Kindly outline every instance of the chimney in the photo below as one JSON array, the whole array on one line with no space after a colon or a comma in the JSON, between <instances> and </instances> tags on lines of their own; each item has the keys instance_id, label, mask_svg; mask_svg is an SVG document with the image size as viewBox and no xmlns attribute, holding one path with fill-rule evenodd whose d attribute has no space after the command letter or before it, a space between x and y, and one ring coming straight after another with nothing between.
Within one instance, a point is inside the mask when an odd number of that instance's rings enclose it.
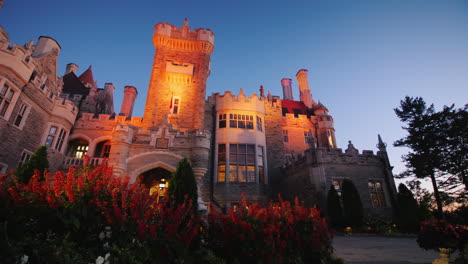
<instances>
[{"instance_id":1,"label":"chimney","mask_svg":"<svg viewBox=\"0 0 468 264\"><path fill-rule=\"evenodd\" d=\"M292 90L292 80L287 78L283 78L281 81L281 83L283 90L283 99L286 100L294 100Z\"/></svg>"},{"instance_id":2,"label":"chimney","mask_svg":"<svg viewBox=\"0 0 468 264\"><path fill-rule=\"evenodd\" d=\"M308 108L312 108L312 107L315 103L312 98L312 96L310 90L308 78L308 70L304 69L300 69L296 75L297 80L299 85L300 99Z\"/></svg>"},{"instance_id":3,"label":"chimney","mask_svg":"<svg viewBox=\"0 0 468 264\"><path fill-rule=\"evenodd\" d=\"M67 63L66 70L66 71L64 75L69 73L72 72L76 74L76 72L78 69L79 68L77 64L73 63L69 63L68 65Z\"/></svg>"},{"instance_id":4,"label":"chimney","mask_svg":"<svg viewBox=\"0 0 468 264\"><path fill-rule=\"evenodd\" d=\"M137 90L135 87L131 86L125 86L124 89L124 95L121 108L119 115L130 117L132 116L133 109L135 100L138 94Z\"/></svg>"}]
</instances>

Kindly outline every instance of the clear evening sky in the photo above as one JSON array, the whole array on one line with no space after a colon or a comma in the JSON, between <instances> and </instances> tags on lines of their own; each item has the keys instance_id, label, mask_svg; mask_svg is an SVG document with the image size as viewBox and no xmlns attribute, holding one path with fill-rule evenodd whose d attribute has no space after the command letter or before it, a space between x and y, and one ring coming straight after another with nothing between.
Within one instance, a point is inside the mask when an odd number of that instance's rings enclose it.
<instances>
[{"instance_id":1,"label":"clear evening sky","mask_svg":"<svg viewBox=\"0 0 468 264\"><path fill-rule=\"evenodd\" d=\"M334 118L338 146L346 150L348 140L352 140L356 148L376 150L377 133L388 143L391 163L395 166L394 173L404 170L400 156L408 150L393 147L392 143L405 135L393 110L406 95L422 97L438 109L453 103L459 108L468 102L468 1L418 1L414 0L364 1L257 1L253 0L215 1L107 1L102 0L56 1L4 0L4 6L0 10L0 24L8 33L12 42L23 44L42 35L56 39L62 47L59 59L59 75L63 74L67 63L73 62L79 65L78 75L92 65L95 78L100 88L107 82L113 82L117 89L115 95L115 111L120 111L123 87L128 84L137 87L139 92L134 116L142 116L154 53L152 42L153 26L160 21L180 26L186 16L189 20L189 26L210 28L215 34L215 50L212 56L212 71L208 81L207 93L231 91L238 95L239 88L244 88L246 94L258 93L260 84L273 94L282 96L281 78L292 78L295 99L299 100L295 75L299 69L308 69L312 97L327 106Z\"/></svg>"}]
</instances>

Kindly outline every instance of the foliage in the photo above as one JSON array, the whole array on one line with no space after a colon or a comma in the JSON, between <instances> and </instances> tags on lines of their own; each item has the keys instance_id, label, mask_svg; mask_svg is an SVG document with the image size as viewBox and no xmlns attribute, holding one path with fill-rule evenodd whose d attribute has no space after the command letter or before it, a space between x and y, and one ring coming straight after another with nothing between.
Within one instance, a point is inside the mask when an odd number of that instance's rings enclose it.
<instances>
[{"instance_id":1,"label":"foliage","mask_svg":"<svg viewBox=\"0 0 468 264\"><path fill-rule=\"evenodd\" d=\"M208 219L208 228L205 233L208 247L212 249L215 254L223 258L229 263L319 263L321 259L329 256L331 248L331 237L324 219L320 217L320 213L317 209L303 207L297 199L294 204L284 201L280 198L280 203L271 203L268 207L262 208L257 204L252 205L244 198L241 205L235 209L231 208L228 215L216 212L213 207Z\"/></svg>"},{"instance_id":2,"label":"foliage","mask_svg":"<svg viewBox=\"0 0 468 264\"><path fill-rule=\"evenodd\" d=\"M94 169L71 170L67 173L57 172L53 176L45 172L43 181L40 180L40 173L37 169L27 184L21 183L14 174L0 175L0 254L4 263L19 263L22 256L27 255L32 263L94 263L97 257L101 259L109 258L111 263L203 263L214 264L233 263L234 258L243 263L253 263L241 261L247 259L267 260L266 263L314 263L329 257L331 238L325 221L318 210L305 208L296 201L295 206L283 201L266 208L261 208L257 205L251 205L245 200L237 212L231 211L229 216L213 211L206 218L211 224L205 227L202 221L192 209L192 201L186 199L182 203L175 205L166 198L162 204L157 202L157 194L150 195L148 189L138 183L128 185L129 179L113 177L111 168L103 166ZM284 258L286 262L277 261Z\"/></svg>"},{"instance_id":3,"label":"foliage","mask_svg":"<svg viewBox=\"0 0 468 264\"><path fill-rule=\"evenodd\" d=\"M0 223L4 227L1 234L2 254L13 263L20 255L26 252L37 258L37 262L43 263L53 252L46 251L63 251L61 243L51 244L44 248L31 242L45 240L52 234L53 241L59 242L64 238L71 243L74 254L66 254L62 257L70 256L77 264L81 258L85 264L93 261L104 250L97 235L107 226L112 227L112 253L130 247L133 254L137 253L134 258L143 263L152 259L164 260L170 262L176 259L188 258L200 226L200 219L193 214L191 208L191 200L176 206L157 203L156 196L150 196L148 190L137 183L128 186L129 178L114 178L109 167L99 167L93 170L74 171L70 170L66 175L61 171L52 176L45 172L45 181L40 181L40 174L37 169L27 185L17 180L16 175L6 175L1 177L0 186L0 195L2 203L2 211ZM63 259L60 263L69 262ZM116 258L111 261L117 262Z\"/></svg>"},{"instance_id":4,"label":"foliage","mask_svg":"<svg viewBox=\"0 0 468 264\"><path fill-rule=\"evenodd\" d=\"M460 231L457 227L449 223L444 220L434 220L430 221L426 221L422 222L417 238L417 242L421 248L428 250L430 249L437 250L440 248L459 248L461 240Z\"/></svg>"},{"instance_id":5,"label":"foliage","mask_svg":"<svg viewBox=\"0 0 468 264\"><path fill-rule=\"evenodd\" d=\"M198 209L198 195L197 186L193 170L188 160L185 158L178 163L176 170L171 178L169 183L168 194L171 199L177 204L182 204L187 199L193 200L192 206L195 211Z\"/></svg>"},{"instance_id":6,"label":"foliage","mask_svg":"<svg viewBox=\"0 0 468 264\"><path fill-rule=\"evenodd\" d=\"M443 199L448 202L455 201L461 202L466 201L466 191L468 187L468 144L468 126L466 126L468 119L468 105L463 108L455 109L454 105L447 107L445 105L441 111L435 111L433 104L427 107L423 99L419 97L414 98L406 96L404 100L400 101L400 107L393 110L402 122L406 123L408 127L403 127L408 133L408 135L394 143L395 146L404 146L410 148L410 152L402 157L406 164L407 170L401 177L412 176L419 178L430 178L434 191L434 195L437 205L438 215L442 216Z\"/></svg>"},{"instance_id":7,"label":"foliage","mask_svg":"<svg viewBox=\"0 0 468 264\"><path fill-rule=\"evenodd\" d=\"M397 226L387 219L381 217L377 215L369 213L366 213L364 217L363 224L364 222L364 227L363 231L369 233L385 234L389 234L394 232Z\"/></svg>"},{"instance_id":8,"label":"foliage","mask_svg":"<svg viewBox=\"0 0 468 264\"><path fill-rule=\"evenodd\" d=\"M341 204L340 198L334 186L332 185L329 190L328 192L327 199L327 209L328 221L331 227L335 227L335 228L344 226L344 221L343 210Z\"/></svg>"},{"instance_id":9,"label":"foliage","mask_svg":"<svg viewBox=\"0 0 468 264\"><path fill-rule=\"evenodd\" d=\"M418 203L414 198L412 193L405 185L401 183L398 187L398 196L397 194L399 213L399 222L400 230L404 232L413 233L417 232L419 225L420 220L417 213L418 209Z\"/></svg>"},{"instance_id":10,"label":"foliage","mask_svg":"<svg viewBox=\"0 0 468 264\"><path fill-rule=\"evenodd\" d=\"M48 169L49 165L47 157L47 148L46 146L42 146L37 149L37 150L31 157L28 161L24 162L21 166L16 169L15 175L17 176L18 180L24 183L28 183L31 177L36 169L42 172L46 169Z\"/></svg>"},{"instance_id":11,"label":"foliage","mask_svg":"<svg viewBox=\"0 0 468 264\"><path fill-rule=\"evenodd\" d=\"M345 220L347 225L353 227L358 228L362 226L364 214L363 209L362 203L358 192L353 182L347 179L344 179L342 185L342 194L343 208Z\"/></svg>"}]
</instances>

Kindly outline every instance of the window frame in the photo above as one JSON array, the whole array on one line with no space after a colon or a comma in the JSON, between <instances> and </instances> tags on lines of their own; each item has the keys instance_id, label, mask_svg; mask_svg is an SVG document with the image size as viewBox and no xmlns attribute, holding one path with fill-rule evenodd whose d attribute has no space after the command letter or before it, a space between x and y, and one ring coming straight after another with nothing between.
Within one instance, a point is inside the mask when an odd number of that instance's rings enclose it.
<instances>
[{"instance_id":1,"label":"window frame","mask_svg":"<svg viewBox=\"0 0 468 264\"><path fill-rule=\"evenodd\" d=\"M23 149L22 154L21 152L20 158L18 162L17 167L18 169L21 166L31 158L33 154L33 152L26 149Z\"/></svg>"},{"instance_id":2,"label":"window frame","mask_svg":"<svg viewBox=\"0 0 468 264\"><path fill-rule=\"evenodd\" d=\"M23 102L20 106L15 118L14 117L13 125L18 128L21 129L23 128L26 122L26 120L30 112L31 106L27 103ZM20 118L19 123L20 124L17 124L18 118Z\"/></svg>"},{"instance_id":3,"label":"window frame","mask_svg":"<svg viewBox=\"0 0 468 264\"><path fill-rule=\"evenodd\" d=\"M0 79L0 118L4 119L5 120L9 120L20 93L20 90L18 89L12 84L5 79ZM11 93L11 97L7 99L6 99L8 94L9 96ZM8 104L5 108L5 102L8 102ZM4 89L6 91L3 93ZM7 89L4 88L7 87Z\"/></svg>"},{"instance_id":4,"label":"window frame","mask_svg":"<svg viewBox=\"0 0 468 264\"><path fill-rule=\"evenodd\" d=\"M384 186L382 181L380 180L375 180L371 179L369 180L368 181L368 189L370 197L370 201L374 209L375 208L384 208L388 207L387 202L385 196ZM378 183L380 185L380 189L376 188ZM373 187L370 187L372 183Z\"/></svg>"}]
</instances>

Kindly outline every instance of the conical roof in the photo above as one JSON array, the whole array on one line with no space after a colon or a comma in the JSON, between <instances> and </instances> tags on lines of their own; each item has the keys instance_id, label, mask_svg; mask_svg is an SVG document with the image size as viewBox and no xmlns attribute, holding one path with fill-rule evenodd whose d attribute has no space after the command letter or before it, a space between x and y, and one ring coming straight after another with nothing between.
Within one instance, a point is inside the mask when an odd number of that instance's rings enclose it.
<instances>
[{"instance_id":1,"label":"conical roof","mask_svg":"<svg viewBox=\"0 0 468 264\"><path fill-rule=\"evenodd\" d=\"M90 84L93 88L97 88L95 86L95 83L92 71L92 66L90 65L88 69L79 76L79 80L83 82L85 84Z\"/></svg>"}]
</instances>

